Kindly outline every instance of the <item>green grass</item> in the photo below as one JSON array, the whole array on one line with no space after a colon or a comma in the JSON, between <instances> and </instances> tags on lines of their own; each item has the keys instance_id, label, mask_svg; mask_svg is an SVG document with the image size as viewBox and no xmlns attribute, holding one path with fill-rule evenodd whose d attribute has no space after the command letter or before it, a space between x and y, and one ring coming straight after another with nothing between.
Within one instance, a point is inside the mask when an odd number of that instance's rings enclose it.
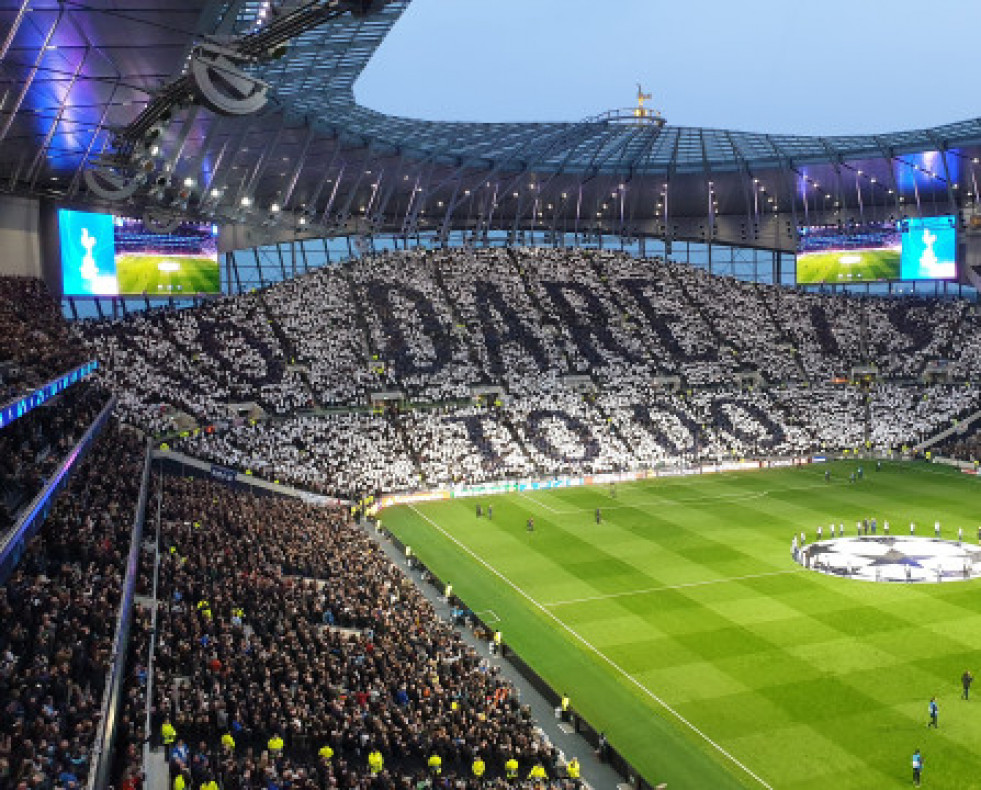
<instances>
[{"instance_id":1,"label":"green grass","mask_svg":"<svg viewBox=\"0 0 981 790\"><path fill-rule=\"evenodd\" d=\"M898 279L900 275L900 251L896 249L866 249L799 255L797 259L797 283L820 283L861 282ZM862 260L849 264L842 262L843 256L858 256Z\"/></svg>"},{"instance_id":2,"label":"green grass","mask_svg":"<svg viewBox=\"0 0 981 790\"><path fill-rule=\"evenodd\" d=\"M974 504L981 480L931 465L889 464L852 485L846 479L854 464L838 463L825 485L822 466L620 484L615 501L606 486L484 497L481 504L493 504L494 520L476 519L474 498L385 510L382 521L484 618L499 617L503 638L596 727L651 781L666 781L671 789L720 790L739 787L888 789L911 785L910 754L919 747L925 756L925 788L981 788L981 700L961 701L959 678L967 667L981 678L981 581L910 585L853 581L802 570L790 558L791 535L836 521L849 525L872 515L897 527L915 521L931 531L936 518L952 536L959 525L974 538L981 518ZM927 702L935 693L940 703L940 729L927 731ZM524 530L529 515L536 520L533 535ZM594 508L603 507L603 523L594 523Z\"/></svg>"},{"instance_id":3,"label":"green grass","mask_svg":"<svg viewBox=\"0 0 981 790\"><path fill-rule=\"evenodd\" d=\"M217 261L204 257L178 257L162 255L149 255L131 254L118 257L116 263L120 294L172 295L220 292L220 275ZM163 262L179 265L178 271L163 271L158 267Z\"/></svg>"}]
</instances>

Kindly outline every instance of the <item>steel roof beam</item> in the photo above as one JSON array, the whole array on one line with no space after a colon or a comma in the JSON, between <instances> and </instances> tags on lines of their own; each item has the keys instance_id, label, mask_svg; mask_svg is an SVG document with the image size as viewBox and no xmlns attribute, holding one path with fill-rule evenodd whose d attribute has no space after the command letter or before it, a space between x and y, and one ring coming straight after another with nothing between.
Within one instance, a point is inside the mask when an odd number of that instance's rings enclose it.
<instances>
[{"instance_id":1,"label":"steel roof beam","mask_svg":"<svg viewBox=\"0 0 981 790\"><path fill-rule=\"evenodd\" d=\"M22 88L13 106L8 112L7 118L0 130L0 144L5 140L26 96L30 89L50 43L64 16L64 7L60 5L54 21L48 30L34 63L23 83Z\"/></svg>"}]
</instances>

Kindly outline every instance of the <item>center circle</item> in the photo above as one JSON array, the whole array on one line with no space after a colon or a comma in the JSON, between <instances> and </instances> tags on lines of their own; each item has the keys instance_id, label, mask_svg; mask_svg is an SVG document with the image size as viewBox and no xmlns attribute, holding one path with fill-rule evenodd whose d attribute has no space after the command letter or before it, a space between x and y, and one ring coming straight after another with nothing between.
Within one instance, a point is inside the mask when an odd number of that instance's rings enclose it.
<instances>
[{"instance_id":1,"label":"center circle","mask_svg":"<svg viewBox=\"0 0 981 790\"><path fill-rule=\"evenodd\" d=\"M981 547L962 542L929 537L879 536L844 537L819 541L801 546L793 543L792 552L795 560L805 568L827 574L867 581L931 583L969 580L981 576Z\"/></svg>"}]
</instances>

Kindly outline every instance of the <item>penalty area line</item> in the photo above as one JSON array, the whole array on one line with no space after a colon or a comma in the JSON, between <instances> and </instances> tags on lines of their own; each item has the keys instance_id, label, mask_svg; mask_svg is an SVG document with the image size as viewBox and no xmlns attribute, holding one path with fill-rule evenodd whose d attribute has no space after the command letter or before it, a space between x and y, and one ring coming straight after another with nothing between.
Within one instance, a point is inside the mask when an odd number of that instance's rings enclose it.
<instances>
[{"instance_id":1,"label":"penalty area line","mask_svg":"<svg viewBox=\"0 0 981 790\"><path fill-rule=\"evenodd\" d=\"M502 573L426 515L410 504L410 509L445 537L452 542L558 625L614 670L722 755L761 785L768 790L773 790L773 787L695 725L600 650L589 641Z\"/></svg>"},{"instance_id":2,"label":"penalty area line","mask_svg":"<svg viewBox=\"0 0 981 790\"><path fill-rule=\"evenodd\" d=\"M803 572L805 568L799 568L782 571L768 572L694 582L675 584L594 596L543 603L543 607L557 607L567 605L639 595L656 592L736 582L745 580L798 573Z\"/></svg>"}]
</instances>

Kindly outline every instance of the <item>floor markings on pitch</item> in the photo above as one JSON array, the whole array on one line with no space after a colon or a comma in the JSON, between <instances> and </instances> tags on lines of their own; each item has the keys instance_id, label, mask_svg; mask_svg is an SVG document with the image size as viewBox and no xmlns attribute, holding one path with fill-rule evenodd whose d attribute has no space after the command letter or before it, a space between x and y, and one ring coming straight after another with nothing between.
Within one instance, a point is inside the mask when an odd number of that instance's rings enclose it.
<instances>
[{"instance_id":1,"label":"floor markings on pitch","mask_svg":"<svg viewBox=\"0 0 981 790\"><path fill-rule=\"evenodd\" d=\"M559 510L538 499L532 497L523 491L518 491L519 495L556 515L567 515L573 512L580 512L577 510L573 511L563 510Z\"/></svg>"},{"instance_id":2,"label":"floor markings on pitch","mask_svg":"<svg viewBox=\"0 0 981 790\"><path fill-rule=\"evenodd\" d=\"M551 608L582 603L626 597L673 590L737 582L753 579L793 574L802 572L805 568L800 567L782 571L768 572L731 577L653 587L635 590L571 599L542 603L542 606Z\"/></svg>"},{"instance_id":3,"label":"floor markings on pitch","mask_svg":"<svg viewBox=\"0 0 981 790\"><path fill-rule=\"evenodd\" d=\"M771 785L660 697L550 610L470 548L428 516L410 504L409 508L419 517L428 523L438 532L507 585L615 671L692 732L767 790L774 790Z\"/></svg>"}]
</instances>

